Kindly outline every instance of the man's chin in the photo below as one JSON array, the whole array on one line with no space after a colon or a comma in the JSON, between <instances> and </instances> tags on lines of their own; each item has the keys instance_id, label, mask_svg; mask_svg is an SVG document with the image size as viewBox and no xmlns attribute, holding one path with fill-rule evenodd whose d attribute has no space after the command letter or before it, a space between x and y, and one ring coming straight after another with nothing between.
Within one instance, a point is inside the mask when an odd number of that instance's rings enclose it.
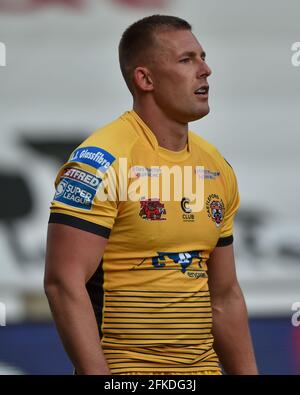
<instances>
[{"instance_id":1,"label":"man's chin","mask_svg":"<svg viewBox=\"0 0 300 395\"><path fill-rule=\"evenodd\" d=\"M196 112L195 114L191 114L191 119L188 121L191 122L196 121L201 119L207 115L209 114L210 110L210 108L208 104L206 108L202 108L201 110Z\"/></svg>"}]
</instances>

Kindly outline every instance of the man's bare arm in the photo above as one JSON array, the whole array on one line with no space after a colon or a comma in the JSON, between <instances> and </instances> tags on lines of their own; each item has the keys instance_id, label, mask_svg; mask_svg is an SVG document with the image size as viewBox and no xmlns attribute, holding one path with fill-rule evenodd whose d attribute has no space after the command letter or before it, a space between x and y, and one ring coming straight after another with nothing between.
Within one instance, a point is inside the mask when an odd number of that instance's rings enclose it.
<instances>
[{"instance_id":1,"label":"man's bare arm","mask_svg":"<svg viewBox=\"0 0 300 395\"><path fill-rule=\"evenodd\" d=\"M94 312L86 287L87 282L99 266L107 240L103 237L61 224L49 224L48 230L45 277L44 282L45 290L56 325L64 346L78 374L111 374L108 367L101 348L98 329Z\"/></svg>"},{"instance_id":2,"label":"man's bare arm","mask_svg":"<svg viewBox=\"0 0 300 395\"><path fill-rule=\"evenodd\" d=\"M216 247L211 256L208 263L208 270L213 316L213 323L214 347L227 374L257 374L257 369L248 323L248 318L247 311L243 295L237 280L235 266L233 244L225 247Z\"/></svg>"}]
</instances>

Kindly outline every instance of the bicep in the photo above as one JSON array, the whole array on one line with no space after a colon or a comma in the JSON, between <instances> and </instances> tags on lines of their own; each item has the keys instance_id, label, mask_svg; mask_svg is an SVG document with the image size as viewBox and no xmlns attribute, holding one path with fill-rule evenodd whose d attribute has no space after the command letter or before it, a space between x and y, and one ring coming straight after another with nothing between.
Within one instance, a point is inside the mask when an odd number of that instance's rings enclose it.
<instances>
[{"instance_id":1,"label":"bicep","mask_svg":"<svg viewBox=\"0 0 300 395\"><path fill-rule=\"evenodd\" d=\"M208 278L210 291L212 299L219 296L221 297L235 286L238 285L237 281L235 265L234 253L233 244L223 247L216 247L212 253L209 259L208 264Z\"/></svg>"},{"instance_id":2,"label":"bicep","mask_svg":"<svg viewBox=\"0 0 300 395\"><path fill-rule=\"evenodd\" d=\"M86 283L96 270L101 260L105 247L107 243L107 239L101 236L91 233L66 225L54 223L49 223L48 228L45 275L45 285L58 284L66 281L74 284L79 281Z\"/></svg>"}]
</instances>

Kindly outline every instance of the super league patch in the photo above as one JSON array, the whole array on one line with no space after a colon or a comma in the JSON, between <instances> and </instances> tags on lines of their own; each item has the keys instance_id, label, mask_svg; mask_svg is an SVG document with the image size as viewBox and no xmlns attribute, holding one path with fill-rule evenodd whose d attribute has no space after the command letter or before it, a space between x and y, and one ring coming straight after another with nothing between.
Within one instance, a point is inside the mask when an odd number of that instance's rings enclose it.
<instances>
[{"instance_id":1,"label":"super league patch","mask_svg":"<svg viewBox=\"0 0 300 395\"><path fill-rule=\"evenodd\" d=\"M89 147L79 148L73 152L69 160L69 161L74 162L79 162L87 164L104 173L105 173L114 161L115 157L108 152L98 147L91 146Z\"/></svg>"},{"instance_id":2,"label":"super league patch","mask_svg":"<svg viewBox=\"0 0 300 395\"><path fill-rule=\"evenodd\" d=\"M84 171L80 169L72 168L67 168L64 172L56 189L54 200L77 208L83 209L90 210L98 188L103 180L88 172Z\"/></svg>"}]
</instances>

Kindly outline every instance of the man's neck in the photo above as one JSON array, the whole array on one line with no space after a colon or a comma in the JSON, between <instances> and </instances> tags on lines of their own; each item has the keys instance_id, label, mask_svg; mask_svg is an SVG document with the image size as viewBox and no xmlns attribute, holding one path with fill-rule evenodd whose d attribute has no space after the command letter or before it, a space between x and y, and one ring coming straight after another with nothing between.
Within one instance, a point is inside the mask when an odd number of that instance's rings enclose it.
<instances>
[{"instance_id":1,"label":"man's neck","mask_svg":"<svg viewBox=\"0 0 300 395\"><path fill-rule=\"evenodd\" d=\"M159 109L157 107L149 109L152 106L141 106L135 103L134 102L133 109L145 123L155 135L158 142L158 145L169 150L174 151L181 151L186 147L188 139L188 124L182 124L170 119Z\"/></svg>"}]
</instances>

